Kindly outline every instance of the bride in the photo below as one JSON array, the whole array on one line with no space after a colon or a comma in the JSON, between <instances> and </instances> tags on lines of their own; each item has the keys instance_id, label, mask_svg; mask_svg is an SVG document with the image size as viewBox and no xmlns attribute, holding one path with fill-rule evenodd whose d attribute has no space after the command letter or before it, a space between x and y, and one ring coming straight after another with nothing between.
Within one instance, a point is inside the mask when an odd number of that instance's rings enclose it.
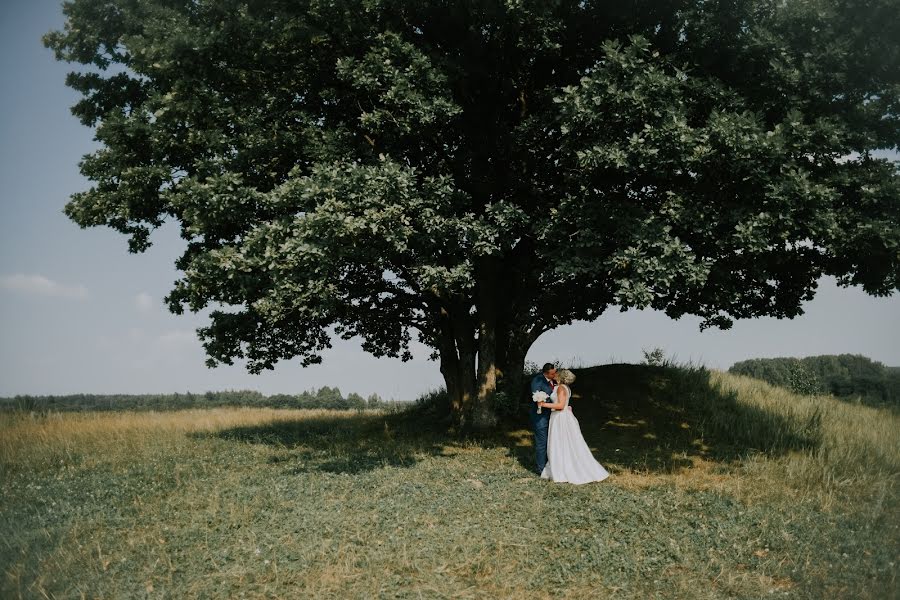
<instances>
[{"instance_id":1,"label":"bride","mask_svg":"<svg viewBox=\"0 0 900 600\"><path fill-rule=\"evenodd\" d=\"M548 461L540 477L553 481L580 484L605 480L609 475L608 471L595 460L581 433L579 423L568 405L571 393L569 386L575 379L575 374L566 368L558 372L559 385L555 387L550 397L553 402L538 402L539 407L552 409L549 422L548 445L547 449Z\"/></svg>"}]
</instances>

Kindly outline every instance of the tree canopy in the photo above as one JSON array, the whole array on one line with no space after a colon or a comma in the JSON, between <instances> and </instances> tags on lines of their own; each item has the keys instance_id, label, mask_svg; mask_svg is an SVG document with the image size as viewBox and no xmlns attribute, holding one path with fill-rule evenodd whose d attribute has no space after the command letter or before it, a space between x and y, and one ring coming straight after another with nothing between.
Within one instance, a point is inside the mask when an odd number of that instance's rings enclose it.
<instances>
[{"instance_id":1,"label":"tree canopy","mask_svg":"<svg viewBox=\"0 0 900 600\"><path fill-rule=\"evenodd\" d=\"M861 355L843 354L833 355L808 356L803 358L787 357L751 359L737 362L729 368L729 372L752 377L802 393L829 393L842 398L859 398L868 404L897 406L900 401L900 371Z\"/></svg>"},{"instance_id":2,"label":"tree canopy","mask_svg":"<svg viewBox=\"0 0 900 600\"><path fill-rule=\"evenodd\" d=\"M457 423L483 425L493 422L490 398L499 384L516 382L529 347L541 333L575 320L594 320L610 307L660 309L673 318L698 314L703 328L759 316L795 317L824 274L879 296L896 291L900 272L900 180L896 164L871 152L899 147L900 4L893 0L596 2L535 0L469 1L74 0L64 3L66 26L43 37L58 59L85 65L66 79L83 96L72 110L102 145L79 165L94 186L73 194L64 212L82 227L105 225L127 234L131 253L148 249L152 231L168 219L179 221L188 248L175 265L183 274L165 300L176 315L218 302L208 326L197 329L212 366L245 357L252 373L296 357L305 365L319 362L331 329L375 355L408 358L414 335L439 359Z\"/></svg>"}]
</instances>

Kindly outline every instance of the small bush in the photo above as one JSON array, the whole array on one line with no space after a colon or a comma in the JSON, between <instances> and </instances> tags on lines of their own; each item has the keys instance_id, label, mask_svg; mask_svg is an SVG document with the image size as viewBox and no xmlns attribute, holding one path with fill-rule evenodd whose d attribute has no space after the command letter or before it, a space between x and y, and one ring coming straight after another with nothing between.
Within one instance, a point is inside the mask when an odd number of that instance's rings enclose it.
<instances>
[{"instance_id":1,"label":"small bush","mask_svg":"<svg viewBox=\"0 0 900 600\"><path fill-rule=\"evenodd\" d=\"M490 403L498 417L510 417L516 415L519 411L520 404L517 397L504 390L493 392Z\"/></svg>"},{"instance_id":2,"label":"small bush","mask_svg":"<svg viewBox=\"0 0 900 600\"><path fill-rule=\"evenodd\" d=\"M790 367L789 380L789 389L797 394L804 395L814 395L821 392L821 385L816 374L807 367L803 363L798 361Z\"/></svg>"},{"instance_id":3,"label":"small bush","mask_svg":"<svg viewBox=\"0 0 900 600\"><path fill-rule=\"evenodd\" d=\"M523 375L527 377L532 377L541 371L541 365L539 365L533 361L528 360L524 362L523 371Z\"/></svg>"},{"instance_id":4,"label":"small bush","mask_svg":"<svg viewBox=\"0 0 900 600\"><path fill-rule=\"evenodd\" d=\"M657 347L648 352L646 349L641 350L644 356L643 364L653 366L664 366L667 362L662 348Z\"/></svg>"}]
</instances>

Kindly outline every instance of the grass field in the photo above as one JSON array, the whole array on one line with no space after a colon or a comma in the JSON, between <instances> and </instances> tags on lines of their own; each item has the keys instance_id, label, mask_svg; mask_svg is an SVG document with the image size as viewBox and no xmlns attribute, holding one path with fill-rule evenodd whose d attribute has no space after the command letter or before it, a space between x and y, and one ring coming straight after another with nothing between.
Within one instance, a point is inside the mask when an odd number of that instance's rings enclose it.
<instances>
[{"instance_id":1,"label":"grass field","mask_svg":"<svg viewBox=\"0 0 900 600\"><path fill-rule=\"evenodd\" d=\"M615 364L578 369L571 404L594 455L612 474L605 482L578 486L542 481L532 474L533 450L525 413L490 435L462 438L446 431L438 404L424 403L403 413L223 408L164 412L0 413L0 598L641 598L898 598L900 549L900 414L843 402L830 397L800 397L751 379L689 367Z\"/></svg>"}]
</instances>

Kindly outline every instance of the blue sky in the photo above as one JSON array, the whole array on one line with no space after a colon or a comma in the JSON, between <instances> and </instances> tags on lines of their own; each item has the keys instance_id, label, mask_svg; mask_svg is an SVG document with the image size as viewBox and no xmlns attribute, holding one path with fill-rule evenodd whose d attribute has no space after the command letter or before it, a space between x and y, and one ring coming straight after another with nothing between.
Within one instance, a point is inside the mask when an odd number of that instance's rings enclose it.
<instances>
[{"instance_id":1,"label":"blue sky","mask_svg":"<svg viewBox=\"0 0 900 600\"><path fill-rule=\"evenodd\" d=\"M194 330L207 323L208 311L180 316L169 314L162 302L178 275L173 265L185 245L174 222L153 233L154 244L145 254L128 254L125 236L107 228L81 229L61 212L70 194L90 187L77 169L81 157L96 148L92 130L81 125L68 109L79 97L63 84L70 65L58 63L40 41L41 35L64 24L59 2L45 0L0 2L0 60L4 84L0 104L0 329L0 396L24 394L204 392L208 390L253 389L268 395L336 385L343 391L406 400L443 384L437 363L427 360L428 351L417 346L413 362L374 358L362 351L358 342L337 339L321 365L301 369L298 361L285 361L259 376L247 373L242 362L209 370L204 364L205 355ZM544 334L529 351L529 361L561 360L566 365L590 365L611 362L640 362L643 348L662 347L668 356L726 370L736 360L755 357L858 353L890 365L900 365L900 295L874 299L858 289L838 288L831 279L823 279L816 298L805 305L805 314L793 320L761 319L737 322L730 331L699 331L697 317L674 321L655 311L609 311L594 323L577 323Z\"/></svg>"}]
</instances>

